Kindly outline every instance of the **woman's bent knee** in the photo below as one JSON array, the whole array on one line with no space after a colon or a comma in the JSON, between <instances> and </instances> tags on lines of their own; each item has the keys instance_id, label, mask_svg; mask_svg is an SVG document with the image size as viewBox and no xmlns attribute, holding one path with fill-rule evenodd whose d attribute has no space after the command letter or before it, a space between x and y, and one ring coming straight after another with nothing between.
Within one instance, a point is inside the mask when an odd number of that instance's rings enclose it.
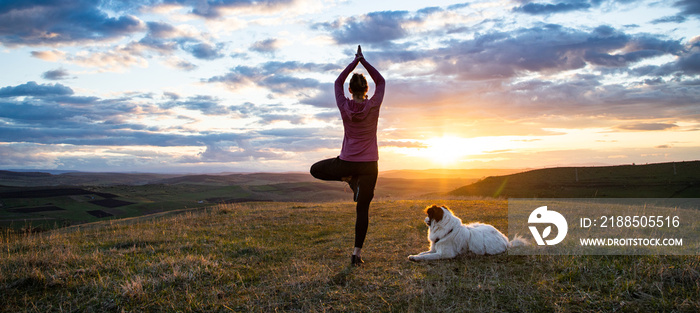
<instances>
[{"instance_id":1,"label":"woman's bent knee","mask_svg":"<svg viewBox=\"0 0 700 313\"><path fill-rule=\"evenodd\" d=\"M328 159L317 162L311 166L310 170L310 174L315 178L323 180L340 180L337 173L333 173L333 165L334 159Z\"/></svg>"},{"instance_id":2,"label":"woman's bent knee","mask_svg":"<svg viewBox=\"0 0 700 313\"><path fill-rule=\"evenodd\" d=\"M318 164L321 162L318 162L314 164L310 167L310 174L315 178L320 179L319 175L320 173Z\"/></svg>"}]
</instances>

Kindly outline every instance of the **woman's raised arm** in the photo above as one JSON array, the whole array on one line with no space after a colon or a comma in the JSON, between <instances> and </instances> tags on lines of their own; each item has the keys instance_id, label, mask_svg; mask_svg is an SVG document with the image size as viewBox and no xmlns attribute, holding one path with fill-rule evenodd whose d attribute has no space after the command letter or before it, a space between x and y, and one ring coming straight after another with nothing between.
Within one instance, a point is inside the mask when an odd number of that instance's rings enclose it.
<instances>
[{"instance_id":1,"label":"woman's raised arm","mask_svg":"<svg viewBox=\"0 0 700 313\"><path fill-rule=\"evenodd\" d=\"M367 71L374 82L376 86L374 94L371 98L376 101L382 102L385 90L385 80L381 74L365 59L360 54L360 61Z\"/></svg>"},{"instance_id":2,"label":"woman's raised arm","mask_svg":"<svg viewBox=\"0 0 700 313\"><path fill-rule=\"evenodd\" d=\"M335 95L337 103L341 103L345 98L344 90L343 86L345 81L349 75L355 68L360 61L361 58L356 56L356 58L343 70L335 81L334 87L335 91Z\"/></svg>"}]
</instances>

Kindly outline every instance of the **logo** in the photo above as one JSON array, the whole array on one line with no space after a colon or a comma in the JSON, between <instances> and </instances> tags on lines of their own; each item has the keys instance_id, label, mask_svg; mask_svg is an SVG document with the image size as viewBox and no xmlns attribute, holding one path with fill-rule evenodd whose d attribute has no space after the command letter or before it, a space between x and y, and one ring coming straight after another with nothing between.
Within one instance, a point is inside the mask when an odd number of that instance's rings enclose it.
<instances>
[{"instance_id":1,"label":"logo","mask_svg":"<svg viewBox=\"0 0 700 313\"><path fill-rule=\"evenodd\" d=\"M568 230L568 225L563 215L555 211L547 210L547 206L541 206L534 210L530 215L528 219L528 223L536 223L540 224L544 223L549 224L553 224L557 229L557 235L554 239L544 240L546 238L551 234L552 226L550 225L546 227L541 235L540 234L535 226L529 226L529 228L538 245L555 245L564 240Z\"/></svg>"}]
</instances>

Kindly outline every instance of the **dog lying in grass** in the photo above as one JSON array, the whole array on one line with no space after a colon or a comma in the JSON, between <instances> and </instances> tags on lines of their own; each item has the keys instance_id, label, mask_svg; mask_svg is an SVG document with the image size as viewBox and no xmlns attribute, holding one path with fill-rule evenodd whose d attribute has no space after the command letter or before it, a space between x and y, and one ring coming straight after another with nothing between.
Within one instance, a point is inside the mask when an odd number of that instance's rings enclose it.
<instances>
[{"instance_id":1,"label":"dog lying in grass","mask_svg":"<svg viewBox=\"0 0 700 313\"><path fill-rule=\"evenodd\" d=\"M460 254L471 252L475 254L482 255L487 254L491 255L505 252L509 247L529 245L528 241L518 235L511 241L497 229L491 225L479 223L463 224L460 218L456 217L452 211L445 206L438 207L434 205L429 207L425 211L427 214L425 221L429 228L428 233L428 239L430 242L430 250L416 255L411 255L407 258L412 261L424 261L453 258Z\"/></svg>"}]
</instances>

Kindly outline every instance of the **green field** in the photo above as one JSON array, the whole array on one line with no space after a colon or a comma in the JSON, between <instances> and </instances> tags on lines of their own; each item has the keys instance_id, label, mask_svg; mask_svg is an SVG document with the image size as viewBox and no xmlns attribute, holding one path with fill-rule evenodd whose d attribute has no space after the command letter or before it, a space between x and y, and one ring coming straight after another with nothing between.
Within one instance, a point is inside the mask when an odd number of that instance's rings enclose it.
<instances>
[{"instance_id":1,"label":"green field","mask_svg":"<svg viewBox=\"0 0 700 313\"><path fill-rule=\"evenodd\" d=\"M318 181L308 174L283 174L267 173L216 175L195 175L171 177L173 175L139 174L78 173L55 175L44 173L17 173L0 171L0 188L0 229L6 228L37 231L113 219L130 218L160 212L205 207L221 203L284 201L296 201L307 202L348 200L353 195L346 183ZM385 178L381 177L376 192L376 199L404 198L427 193L447 192L474 180L454 177L409 179L393 177ZM51 177L64 185L51 185Z\"/></svg>"},{"instance_id":2,"label":"green field","mask_svg":"<svg viewBox=\"0 0 700 313\"><path fill-rule=\"evenodd\" d=\"M36 191L40 196L14 197L0 197L1 208L0 213L0 228L4 227L13 229L24 228L50 229L72 225L94 222L106 219L126 218L166 211L209 206L221 199L235 199L250 195L237 186L167 185L153 185L135 186L120 185L116 186L96 187L85 188L86 193L77 195L69 194L74 188L70 187L0 188L0 193L11 194L16 190L25 191ZM41 207L55 207L61 210L42 211ZM88 212L100 211L104 213L96 216ZM107 201L107 206L103 205L101 201ZM104 194L111 195L105 199ZM52 196L43 196L47 194Z\"/></svg>"},{"instance_id":3,"label":"green field","mask_svg":"<svg viewBox=\"0 0 700 313\"><path fill-rule=\"evenodd\" d=\"M470 255L431 263L407 262L407 256L425 250L427 246L423 207L434 203L447 205L466 222L476 220L492 224L503 231L507 231L507 202L503 200L432 200L374 201L370 213L370 227L363 254L366 264L360 268L348 267L353 240L354 203L348 202L261 202L228 204L172 215L100 222L34 234L2 233L0 250L0 311L9 312L232 312L631 312L696 312L700 310L700 256L517 256L513 255L479 256Z\"/></svg>"}]
</instances>

